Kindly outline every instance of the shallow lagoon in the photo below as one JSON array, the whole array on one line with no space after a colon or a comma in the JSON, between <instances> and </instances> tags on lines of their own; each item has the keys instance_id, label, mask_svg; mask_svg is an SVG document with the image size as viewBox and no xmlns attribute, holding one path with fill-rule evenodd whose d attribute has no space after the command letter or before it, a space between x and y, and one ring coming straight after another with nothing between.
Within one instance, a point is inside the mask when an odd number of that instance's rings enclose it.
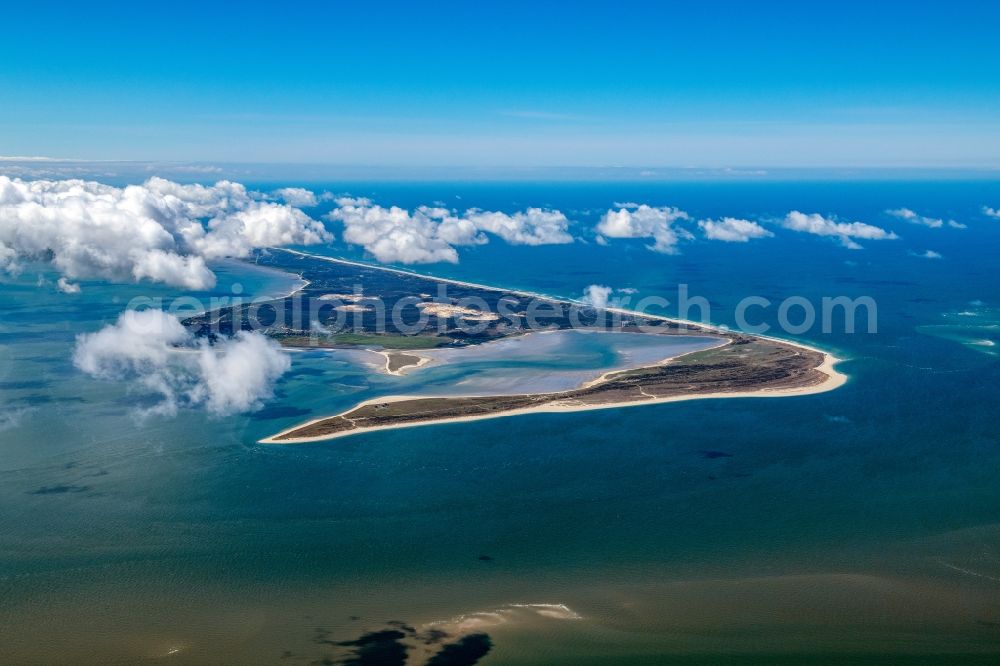
<instances>
[{"instance_id":1,"label":"shallow lagoon","mask_svg":"<svg viewBox=\"0 0 1000 666\"><path fill-rule=\"evenodd\" d=\"M389 390L426 395L505 395L564 391L576 388L608 372L652 365L680 355L710 348L720 344L719 339L706 336L673 336L638 333L564 330L534 333L473 346L419 351L414 353L430 359L430 364L408 370L400 377L394 377L382 386ZM379 355L377 365L382 366L385 362ZM340 356L335 350L331 355L335 359Z\"/></svg>"}]
</instances>

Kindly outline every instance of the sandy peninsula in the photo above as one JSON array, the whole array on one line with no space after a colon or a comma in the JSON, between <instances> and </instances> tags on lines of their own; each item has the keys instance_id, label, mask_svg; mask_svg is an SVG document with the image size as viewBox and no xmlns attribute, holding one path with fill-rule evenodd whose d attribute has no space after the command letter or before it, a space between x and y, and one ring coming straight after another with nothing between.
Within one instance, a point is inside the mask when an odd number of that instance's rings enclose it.
<instances>
[{"instance_id":1,"label":"sandy peninsula","mask_svg":"<svg viewBox=\"0 0 1000 666\"><path fill-rule=\"evenodd\" d=\"M543 412L569 412L655 404L700 398L775 397L806 395L835 389L847 380L835 367L837 359L828 353L801 343L734 331L721 327L618 308L598 308L576 301L546 295L424 275L399 269L275 248L257 260L272 267L300 274L304 286L292 297L263 304L275 316L261 330L291 348L306 340L310 346L360 348L379 354L385 362L378 369L392 375L401 375L435 361L430 349L477 347L546 330L606 330L668 336L714 337L719 344L642 366L612 371L565 391L494 395L408 395L374 398L339 414L309 421L261 440L269 444L316 441L377 430L486 419ZM201 335L231 334L246 324L248 314L234 307L190 318L184 324ZM363 305L376 298L388 313L409 305L421 313L422 329L388 319L381 321ZM540 303L546 307L545 323L535 324L523 314ZM315 323L332 332L328 339L314 340ZM348 302L349 309L336 309L337 301Z\"/></svg>"},{"instance_id":2,"label":"sandy peninsula","mask_svg":"<svg viewBox=\"0 0 1000 666\"><path fill-rule=\"evenodd\" d=\"M313 420L263 439L261 443L288 444L319 441L380 430L481 420L538 413L564 413L668 403L694 399L787 397L808 395L833 390L843 385L848 378L834 368L839 359L830 354L801 344L756 337L753 342L727 340L716 347L673 357L654 366L607 373L573 391L487 397L405 395L381 397L367 400L340 414ZM759 370L749 376L727 362L710 356L754 344L763 345L752 353L779 358L761 358L748 366ZM775 373L773 368L791 363L796 358L795 372ZM736 373L734 378L718 377L718 369Z\"/></svg>"}]
</instances>

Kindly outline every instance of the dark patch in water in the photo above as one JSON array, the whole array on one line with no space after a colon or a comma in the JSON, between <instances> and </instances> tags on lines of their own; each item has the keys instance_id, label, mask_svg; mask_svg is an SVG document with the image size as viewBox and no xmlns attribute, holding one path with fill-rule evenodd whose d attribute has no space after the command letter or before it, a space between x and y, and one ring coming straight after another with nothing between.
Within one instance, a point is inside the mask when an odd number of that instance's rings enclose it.
<instances>
[{"instance_id":1,"label":"dark patch in water","mask_svg":"<svg viewBox=\"0 0 1000 666\"><path fill-rule=\"evenodd\" d=\"M326 371L315 368L301 368L290 373L294 376L320 376L326 373L324 372Z\"/></svg>"},{"instance_id":2,"label":"dark patch in water","mask_svg":"<svg viewBox=\"0 0 1000 666\"><path fill-rule=\"evenodd\" d=\"M449 637L448 633L439 629L430 629L422 634L418 635L418 638L426 645L432 645L437 644Z\"/></svg>"},{"instance_id":3,"label":"dark patch in water","mask_svg":"<svg viewBox=\"0 0 1000 666\"><path fill-rule=\"evenodd\" d=\"M494 561L494 557L484 554L482 554L478 556L478 560L485 562L490 562Z\"/></svg>"},{"instance_id":4,"label":"dark patch in water","mask_svg":"<svg viewBox=\"0 0 1000 666\"><path fill-rule=\"evenodd\" d=\"M38 389L44 388L50 385L49 382L38 380L22 380L18 381L6 381L0 382L0 390L15 390Z\"/></svg>"},{"instance_id":5,"label":"dark patch in water","mask_svg":"<svg viewBox=\"0 0 1000 666\"><path fill-rule=\"evenodd\" d=\"M701 455L702 458L708 459L727 458L734 457L733 454L724 451L714 450L700 450L696 452Z\"/></svg>"},{"instance_id":6,"label":"dark patch in water","mask_svg":"<svg viewBox=\"0 0 1000 666\"><path fill-rule=\"evenodd\" d=\"M15 342L34 341L40 337L32 332L4 332L0 334L0 342Z\"/></svg>"},{"instance_id":7,"label":"dark patch in water","mask_svg":"<svg viewBox=\"0 0 1000 666\"><path fill-rule=\"evenodd\" d=\"M492 641L486 633L471 634L445 644L451 638L447 632L434 628L419 632L410 624L399 620L392 620L386 623L387 627L379 630L364 633L354 640L334 640L329 630L323 627L315 627L313 642L335 648L334 653L317 657L313 664L342 664L350 666L402 666L407 662L410 649L416 649L424 655L428 652L427 648L420 649L417 644L422 644L437 652L425 663L440 666L471 666L479 662L492 648ZM282 658L293 657L292 651L284 651ZM348 654L344 656L338 648L348 648ZM361 619L357 616L352 616L352 620Z\"/></svg>"},{"instance_id":8,"label":"dark patch in water","mask_svg":"<svg viewBox=\"0 0 1000 666\"><path fill-rule=\"evenodd\" d=\"M33 491L29 491L28 494L35 495L48 495L85 492L90 490L89 486L59 484L57 485L41 487Z\"/></svg>"},{"instance_id":9,"label":"dark patch in water","mask_svg":"<svg viewBox=\"0 0 1000 666\"><path fill-rule=\"evenodd\" d=\"M83 398L74 396L66 397L56 397L40 394L31 394L31 395L20 397L12 400L9 402L26 404L30 406L36 406L57 403L84 403L87 401Z\"/></svg>"},{"instance_id":10,"label":"dark patch in water","mask_svg":"<svg viewBox=\"0 0 1000 666\"><path fill-rule=\"evenodd\" d=\"M329 630L318 626L315 630L313 641L318 644L337 645L340 643L329 638L330 634Z\"/></svg>"},{"instance_id":11,"label":"dark patch in water","mask_svg":"<svg viewBox=\"0 0 1000 666\"><path fill-rule=\"evenodd\" d=\"M53 402L54 398L50 396L38 394L33 394L27 396L19 397L11 402L16 402L36 406Z\"/></svg>"},{"instance_id":12,"label":"dark patch in water","mask_svg":"<svg viewBox=\"0 0 1000 666\"><path fill-rule=\"evenodd\" d=\"M916 282L896 280L870 280L860 279L849 276L837 277L834 281L840 283L850 283L863 285L882 286L917 286Z\"/></svg>"},{"instance_id":13,"label":"dark patch in water","mask_svg":"<svg viewBox=\"0 0 1000 666\"><path fill-rule=\"evenodd\" d=\"M119 397L115 400L115 404L130 408L149 409L153 408L159 405L162 400L162 396L158 394L150 394L146 395L134 394Z\"/></svg>"},{"instance_id":14,"label":"dark patch in water","mask_svg":"<svg viewBox=\"0 0 1000 666\"><path fill-rule=\"evenodd\" d=\"M46 372L55 374L68 375L78 372L72 365L64 366L59 364L65 363L65 358L57 358L50 355L25 355L20 357L21 361L45 365L54 366L56 367L46 369ZM0 342L2 342L2 335L0 335Z\"/></svg>"},{"instance_id":15,"label":"dark patch in water","mask_svg":"<svg viewBox=\"0 0 1000 666\"><path fill-rule=\"evenodd\" d=\"M395 628L367 633L355 640L342 642L338 644L347 647L356 647L354 654L346 659L341 663L356 666L402 666L407 661L407 646L400 641L407 635Z\"/></svg>"},{"instance_id":16,"label":"dark patch in water","mask_svg":"<svg viewBox=\"0 0 1000 666\"><path fill-rule=\"evenodd\" d=\"M402 621L397 620L393 620L386 623L388 625L412 635L416 634L416 630L408 624Z\"/></svg>"},{"instance_id":17,"label":"dark patch in water","mask_svg":"<svg viewBox=\"0 0 1000 666\"><path fill-rule=\"evenodd\" d=\"M492 649L492 642L488 634L471 634L453 643L447 644L435 655L427 661L427 666L471 666L479 662Z\"/></svg>"}]
</instances>

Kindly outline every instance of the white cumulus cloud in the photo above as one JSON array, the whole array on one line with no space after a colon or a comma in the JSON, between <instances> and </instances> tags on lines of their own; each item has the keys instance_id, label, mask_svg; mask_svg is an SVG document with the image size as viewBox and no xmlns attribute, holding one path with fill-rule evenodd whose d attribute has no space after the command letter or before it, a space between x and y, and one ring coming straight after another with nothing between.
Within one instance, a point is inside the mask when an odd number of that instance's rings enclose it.
<instances>
[{"instance_id":1,"label":"white cumulus cloud","mask_svg":"<svg viewBox=\"0 0 1000 666\"><path fill-rule=\"evenodd\" d=\"M511 244L528 245L563 244L572 242L572 237L568 232L569 221L565 215L558 211L529 207L526 211L509 214L472 209L466 212L464 218L473 224L477 229L496 235Z\"/></svg>"},{"instance_id":2,"label":"white cumulus cloud","mask_svg":"<svg viewBox=\"0 0 1000 666\"><path fill-rule=\"evenodd\" d=\"M585 288L582 302L597 308L602 309L607 307L613 290L611 287L596 284L592 284Z\"/></svg>"},{"instance_id":3,"label":"white cumulus cloud","mask_svg":"<svg viewBox=\"0 0 1000 666\"><path fill-rule=\"evenodd\" d=\"M645 204L627 204L615 210L607 210L595 229L602 238L651 238L655 242L648 249L667 254L676 254L679 241L693 237L688 230L674 225L679 220L689 220L689 215L682 210L672 207L652 207Z\"/></svg>"},{"instance_id":4,"label":"white cumulus cloud","mask_svg":"<svg viewBox=\"0 0 1000 666\"><path fill-rule=\"evenodd\" d=\"M561 212L536 208L510 214L499 212L470 209L461 214L439 206L421 206L411 211L397 206L383 207L366 198L339 197L336 201L337 207L329 213L328 218L344 224L343 240L361 246L382 263L412 263L459 262L456 247L486 244L489 240L488 234L496 235L511 244L532 245L568 243L573 240L568 231L569 221Z\"/></svg>"},{"instance_id":5,"label":"white cumulus cloud","mask_svg":"<svg viewBox=\"0 0 1000 666\"><path fill-rule=\"evenodd\" d=\"M790 211L784 221L784 226L789 229L800 232L821 236L833 237L839 239L844 246L850 249L862 249L856 239L877 240L890 240L899 238L895 234L879 227L861 222L841 222L816 214L807 214L797 211Z\"/></svg>"},{"instance_id":6,"label":"white cumulus cloud","mask_svg":"<svg viewBox=\"0 0 1000 666\"><path fill-rule=\"evenodd\" d=\"M17 271L19 260L48 260L65 280L98 279L120 282L149 280L189 289L212 288L216 278L205 262L216 258L245 256L256 248L280 245L306 245L333 240L323 226L292 205L264 200L266 195L249 191L241 184L223 180L211 186L180 184L154 176L140 185L117 187L85 180L23 180L0 176L0 270Z\"/></svg>"},{"instance_id":7,"label":"white cumulus cloud","mask_svg":"<svg viewBox=\"0 0 1000 666\"><path fill-rule=\"evenodd\" d=\"M995 208L984 206L982 210L984 214L988 216L993 218L1000 219L1000 208Z\"/></svg>"},{"instance_id":8,"label":"white cumulus cloud","mask_svg":"<svg viewBox=\"0 0 1000 666\"><path fill-rule=\"evenodd\" d=\"M273 384L290 366L290 360L275 342L258 333L242 332L211 345L205 340L196 340L175 316L159 310L130 311L123 312L115 323L93 333L78 336L73 363L82 371L97 378L129 382L131 389L157 401L147 412L169 415L181 408L204 408L215 414L224 415L258 409L273 393Z\"/></svg>"},{"instance_id":9,"label":"white cumulus cloud","mask_svg":"<svg viewBox=\"0 0 1000 666\"><path fill-rule=\"evenodd\" d=\"M57 288L60 292L68 294L75 294L80 293L81 289L79 285L68 281L63 276L57 279Z\"/></svg>"},{"instance_id":10,"label":"white cumulus cloud","mask_svg":"<svg viewBox=\"0 0 1000 666\"><path fill-rule=\"evenodd\" d=\"M753 239L771 237L773 233L755 222L749 220L726 217L719 220L702 220L697 223L702 230L706 239L728 242L738 242L745 243Z\"/></svg>"},{"instance_id":11,"label":"white cumulus cloud","mask_svg":"<svg viewBox=\"0 0 1000 666\"><path fill-rule=\"evenodd\" d=\"M303 208L318 206L319 200L315 193L307 189L291 187L274 190L271 194L273 197L286 203L292 206Z\"/></svg>"},{"instance_id":12,"label":"white cumulus cloud","mask_svg":"<svg viewBox=\"0 0 1000 666\"><path fill-rule=\"evenodd\" d=\"M258 408L264 399L271 397L273 384L290 366L289 356L280 350L279 345L261 334L250 332L238 332L234 338L212 348L202 344L197 356L199 381L189 395L193 403L204 403L209 411L219 414L243 412Z\"/></svg>"},{"instance_id":13,"label":"white cumulus cloud","mask_svg":"<svg viewBox=\"0 0 1000 666\"><path fill-rule=\"evenodd\" d=\"M373 204L367 199L356 200L340 199L337 207L329 214L329 218L344 224L343 240L349 243L362 246L380 262L413 264L443 262L458 263L458 255L452 243L464 245L480 242L475 230L436 216L442 209L420 208L413 212L394 206L387 208Z\"/></svg>"},{"instance_id":14,"label":"white cumulus cloud","mask_svg":"<svg viewBox=\"0 0 1000 666\"><path fill-rule=\"evenodd\" d=\"M908 222L932 228L942 228L946 224L951 227L956 228L965 228L965 225L959 223L952 220L946 221L942 219L923 216L908 208L900 208L885 211L889 215Z\"/></svg>"}]
</instances>

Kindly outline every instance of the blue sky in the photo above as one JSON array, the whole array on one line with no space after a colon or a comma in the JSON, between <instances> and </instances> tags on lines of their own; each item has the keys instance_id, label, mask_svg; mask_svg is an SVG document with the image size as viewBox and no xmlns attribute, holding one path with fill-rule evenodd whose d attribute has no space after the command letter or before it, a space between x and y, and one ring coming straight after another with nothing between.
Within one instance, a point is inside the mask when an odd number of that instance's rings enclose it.
<instances>
[{"instance_id":1,"label":"blue sky","mask_svg":"<svg viewBox=\"0 0 1000 666\"><path fill-rule=\"evenodd\" d=\"M20 3L4 7L5 32L0 54L0 155L41 155L85 159L305 162L366 165L587 166L845 166L1000 167L1000 3L984 2L692 3L642 3L620 1L556 7L530 3L326 3L160 4Z\"/></svg>"}]
</instances>

